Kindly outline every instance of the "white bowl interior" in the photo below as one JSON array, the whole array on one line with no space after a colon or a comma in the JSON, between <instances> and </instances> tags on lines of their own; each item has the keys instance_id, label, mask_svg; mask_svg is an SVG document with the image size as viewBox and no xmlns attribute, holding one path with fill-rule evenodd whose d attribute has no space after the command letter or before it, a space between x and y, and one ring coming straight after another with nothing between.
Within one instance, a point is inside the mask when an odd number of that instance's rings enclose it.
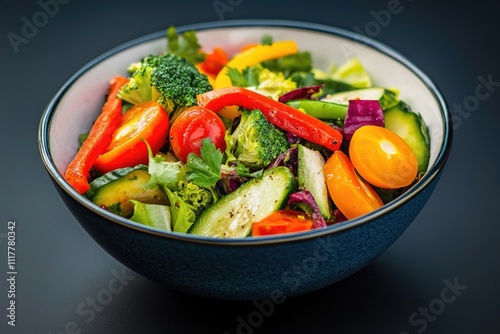
<instances>
[{"instance_id":1,"label":"white bowl interior","mask_svg":"<svg viewBox=\"0 0 500 334\"><path fill-rule=\"evenodd\" d=\"M385 87L394 87L400 89L400 98L409 104L413 110L421 114L429 128L431 140L430 167L434 163L442 146L444 131L443 117L441 116L440 103L424 81L409 68L395 59L367 45L339 36L321 32L284 27L229 27L198 31L197 35L204 49L209 50L216 46L222 46L229 53L235 53L241 46L251 42L258 42L264 34L270 34L276 40L294 39L301 50L308 50L312 53L315 67L327 70L331 64L339 65L351 57L358 57L372 78L374 85ZM116 75L127 75L126 68L131 64L150 54L159 54L166 50L166 38L160 38L128 48L113 55L87 70L69 87L57 106L54 114L49 132L49 145L53 160L61 175L73 157L79 144L77 138L78 134L88 132L101 109L110 79Z\"/></svg>"}]
</instances>

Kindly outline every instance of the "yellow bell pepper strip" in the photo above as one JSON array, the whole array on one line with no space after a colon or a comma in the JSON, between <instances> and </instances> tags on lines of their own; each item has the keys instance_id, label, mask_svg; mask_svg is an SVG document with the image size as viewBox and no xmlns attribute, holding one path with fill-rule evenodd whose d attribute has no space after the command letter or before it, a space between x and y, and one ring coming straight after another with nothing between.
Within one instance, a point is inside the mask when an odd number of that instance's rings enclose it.
<instances>
[{"instance_id":1,"label":"yellow bell pepper strip","mask_svg":"<svg viewBox=\"0 0 500 334\"><path fill-rule=\"evenodd\" d=\"M323 146L333 151L339 150L342 140L342 135L340 131L330 126L322 121L299 110L248 89L241 87L227 87L200 94L197 97L198 106L203 107L218 112L227 106L235 105L252 110L259 109L270 123L301 138Z\"/></svg>"},{"instance_id":2,"label":"yellow bell pepper strip","mask_svg":"<svg viewBox=\"0 0 500 334\"><path fill-rule=\"evenodd\" d=\"M100 114L94 123L87 138L83 143L76 155L67 167L64 177L69 184L82 195L90 188L88 181L89 172L100 155L106 148L111 141L113 133L120 123L122 116L122 101L116 97L117 93L129 80L127 77L117 76L110 81L109 90L109 94Z\"/></svg>"},{"instance_id":3,"label":"yellow bell pepper strip","mask_svg":"<svg viewBox=\"0 0 500 334\"><path fill-rule=\"evenodd\" d=\"M231 80L227 74L228 68L233 68L240 71L246 68L246 67L255 65L264 61L280 58L289 55L294 54L298 52L298 48L295 41L281 41L275 42L270 45L264 45L260 44L246 50L234 56L217 75L215 89L232 86Z\"/></svg>"},{"instance_id":4,"label":"yellow bell pepper strip","mask_svg":"<svg viewBox=\"0 0 500 334\"><path fill-rule=\"evenodd\" d=\"M247 49L236 55L230 60L226 64L218 74L215 79L215 84L214 89L218 89L232 86L231 78L227 75L229 67L241 71L247 67L255 65L264 61L275 59L294 54L298 52L298 48L295 41L287 40L285 41L281 41L275 42L269 45L258 44ZM221 111L220 115L233 120L237 115L237 108L229 106Z\"/></svg>"}]
</instances>

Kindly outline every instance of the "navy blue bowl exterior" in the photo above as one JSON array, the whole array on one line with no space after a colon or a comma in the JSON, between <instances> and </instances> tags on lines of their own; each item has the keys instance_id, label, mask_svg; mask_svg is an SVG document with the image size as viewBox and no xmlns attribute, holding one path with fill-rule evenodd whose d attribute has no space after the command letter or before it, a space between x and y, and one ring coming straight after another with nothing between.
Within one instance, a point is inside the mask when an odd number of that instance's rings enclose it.
<instances>
[{"instance_id":1,"label":"navy blue bowl exterior","mask_svg":"<svg viewBox=\"0 0 500 334\"><path fill-rule=\"evenodd\" d=\"M213 298L231 300L280 300L318 290L338 282L365 267L397 240L419 213L431 195L438 181L439 175L421 192L404 205L374 220L350 229L313 238L284 243L257 245L252 244L235 246L216 244L203 244L162 237L154 234L140 233L136 230L109 220L104 217L84 208L80 203L56 186L61 196L72 213L93 239L115 258L140 275L186 293Z\"/></svg>"},{"instance_id":2,"label":"navy blue bowl exterior","mask_svg":"<svg viewBox=\"0 0 500 334\"><path fill-rule=\"evenodd\" d=\"M58 192L76 219L92 238L112 256L140 275L186 293L214 298L233 300L276 299L304 294L329 286L349 276L363 268L395 242L415 219L431 195L438 181L451 149L452 135L449 112L445 102L435 85L418 69L396 52L376 42L336 28L302 22L267 20L240 20L200 24L179 27L179 31L237 26L279 26L314 30L338 35L366 43L401 61L423 79L434 93L441 106L446 126L444 130L445 141L434 164L418 184L411 189L403 196L366 217L360 217L325 229L301 233L296 236L283 235L257 240L217 240L184 236L177 236L134 223L98 208L80 195L66 183L51 158L48 137L52 117L58 103L68 87L89 69L108 57L129 47L163 36L163 32L154 33L111 50L88 64L69 79L49 104L42 117L39 130L39 143L42 160Z\"/></svg>"}]
</instances>

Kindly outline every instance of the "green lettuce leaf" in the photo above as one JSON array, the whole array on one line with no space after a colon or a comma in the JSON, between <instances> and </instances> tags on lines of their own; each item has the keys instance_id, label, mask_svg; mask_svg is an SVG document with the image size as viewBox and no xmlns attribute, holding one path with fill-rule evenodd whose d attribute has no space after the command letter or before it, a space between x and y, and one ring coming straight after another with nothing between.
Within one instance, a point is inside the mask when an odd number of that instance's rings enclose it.
<instances>
[{"instance_id":1,"label":"green lettuce leaf","mask_svg":"<svg viewBox=\"0 0 500 334\"><path fill-rule=\"evenodd\" d=\"M169 200L171 204L170 210L172 218L172 231L177 232L186 233L196 219L196 215L192 207L179 197L176 193L166 189L166 193Z\"/></svg>"},{"instance_id":2,"label":"green lettuce leaf","mask_svg":"<svg viewBox=\"0 0 500 334\"><path fill-rule=\"evenodd\" d=\"M355 58L351 58L339 67L332 72L331 77L334 81L335 80L347 83L357 88L367 88L372 86L371 79L359 60L360 59Z\"/></svg>"},{"instance_id":3,"label":"green lettuce leaf","mask_svg":"<svg viewBox=\"0 0 500 334\"><path fill-rule=\"evenodd\" d=\"M168 161L161 155L157 155L153 157L151 149L149 145L147 145L149 154L148 171L151 177L145 187L153 187L157 184L163 188L176 189L177 183L185 177L186 169L185 165L179 161L176 162Z\"/></svg>"},{"instance_id":4,"label":"green lettuce leaf","mask_svg":"<svg viewBox=\"0 0 500 334\"><path fill-rule=\"evenodd\" d=\"M162 205L154 204L147 204L134 200L130 200L134 205L134 211L133 215L130 219L133 221L146 225L160 229L168 231L172 231L172 220L170 207Z\"/></svg>"}]
</instances>

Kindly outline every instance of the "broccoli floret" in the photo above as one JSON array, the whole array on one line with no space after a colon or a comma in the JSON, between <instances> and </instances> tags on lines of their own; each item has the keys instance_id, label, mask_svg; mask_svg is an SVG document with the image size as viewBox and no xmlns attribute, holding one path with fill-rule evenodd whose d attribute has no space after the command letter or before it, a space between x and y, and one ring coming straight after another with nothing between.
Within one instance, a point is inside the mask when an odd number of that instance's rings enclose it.
<instances>
[{"instance_id":1,"label":"broccoli floret","mask_svg":"<svg viewBox=\"0 0 500 334\"><path fill-rule=\"evenodd\" d=\"M197 68L185 59L171 54L165 54L159 63L153 70L151 84L156 87L160 95L159 101L171 115L172 121L182 111L187 108L197 104L196 96L213 89L206 76L200 73Z\"/></svg>"},{"instance_id":2,"label":"broccoli floret","mask_svg":"<svg viewBox=\"0 0 500 334\"><path fill-rule=\"evenodd\" d=\"M212 90L212 87L209 82L207 77L199 72L195 66L185 59L175 55L168 53L160 56L156 55L151 55L145 58L140 63L134 63L129 66L129 71L132 72L130 80L118 93L118 97L126 101L135 105L147 101L158 101L165 109L169 114L171 123L184 109L197 104L196 95Z\"/></svg>"},{"instance_id":3,"label":"broccoli floret","mask_svg":"<svg viewBox=\"0 0 500 334\"><path fill-rule=\"evenodd\" d=\"M232 133L228 130L225 137L226 141L226 146L227 162L236 161L252 169L261 169L268 165L279 155L288 149L290 145L284 133L269 122L265 117L260 110L243 110L240 116L234 121L239 123Z\"/></svg>"},{"instance_id":4,"label":"broccoli floret","mask_svg":"<svg viewBox=\"0 0 500 334\"><path fill-rule=\"evenodd\" d=\"M176 190L176 194L192 208L196 212L200 212L204 209L209 205L213 203L214 199L211 193L208 189L202 188L191 182L184 180L180 180L177 185L178 189Z\"/></svg>"},{"instance_id":5,"label":"broccoli floret","mask_svg":"<svg viewBox=\"0 0 500 334\"><path fill-rule=\"evenodd\" d=\"M117 97L134 105L147 101L152 101L158 98L158 93L155 88L151 84L151 77L154 68L159 61L159 56L152 55L143 59L139 62L133 63L128 67L128 71L131 75L129 82L118 92Z\"/></svg>"}]
</instances>

